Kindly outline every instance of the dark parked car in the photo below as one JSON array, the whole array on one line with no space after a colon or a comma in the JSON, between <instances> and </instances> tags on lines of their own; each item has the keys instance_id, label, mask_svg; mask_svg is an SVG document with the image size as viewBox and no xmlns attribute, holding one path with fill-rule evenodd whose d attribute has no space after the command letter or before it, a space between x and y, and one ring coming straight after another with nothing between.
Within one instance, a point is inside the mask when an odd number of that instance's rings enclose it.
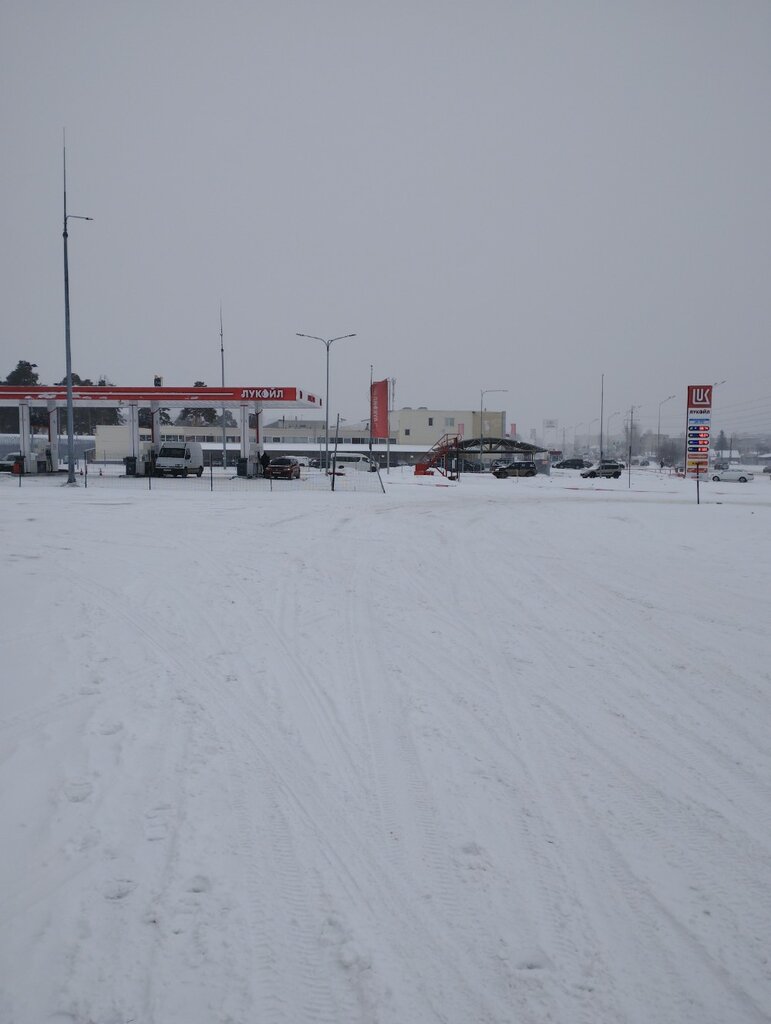
<instances>
[{"instance_id":1,"label":"dark parked car","mask_svg":"<svg viewBox=\"0 0 771 1024\"><path fill-rule=\"evenodd\" d=\"M493 473L495 477L501 479L512 476L517 476L531 477L537 475L537 468L535 462L520 460L500 463L493 468Z\"/></svg>"},{"instance_id":2,"label":"dark parked car","mask_svg":"<svg viewBox=\"0 0 771 1024\"><path fill-rule=\"evenodd\" d=\"M581 478L619 478L624 467L622 463L614 460L604 460L585 469L581 474Z\"/></svg>"},{"instance_id":3,"label":"dark parked car","mask_svg":"<svg viewBox=\"0 0 771 1024\"><path fill-rule=\"evenodd\" d=\"M280 456L271 460L264 470L264 477L270 479L300 479L300 463L296 458L289 456Z\"/></svg>"},{"instance_id":4,"label":"dark parked car","mask_svg":"<svg viewBox=\"0 0 771 1024\"><path fill-rule=\"evenodd\" d=\"M763 467L763 473L766 473L771 474L771 464L769 464Z\"/></svg>"},{"instance_id":5,"label":"dark parked car","mask_svg":"<svg viewBox=\"0 0 771 1024\"><path fill-rule=\"evenodd\" d=\"M587 468L590 464L582 458L567 458L555 464L553 468L562 469L582 469Z\"/></svg>"},{"instance_id":6,"label":"dark parked car","mask_svg":"<svg viewBox=\"0 0 771 1024\"><path fill-rule=\"evenodd\" d=\"M21 452L12 452L0 457L0 472L12 472L15 462L22 459Z\"/></svg>"}]
</instances>

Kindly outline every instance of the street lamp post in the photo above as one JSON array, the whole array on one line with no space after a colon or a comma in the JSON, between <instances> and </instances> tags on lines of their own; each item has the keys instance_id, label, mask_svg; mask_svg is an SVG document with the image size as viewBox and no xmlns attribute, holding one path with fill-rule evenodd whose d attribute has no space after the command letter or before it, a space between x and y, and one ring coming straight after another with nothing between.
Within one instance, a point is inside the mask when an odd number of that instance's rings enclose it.
<instances>
[{"instance_id":1,"label":"street lamp post","mask_svg":"<svg viewBox=\"0 0 771 1024\"><path fill-rule=\"evenodd\" d=\"M318 340L324 344L326 349L326 381L325 404L325 469L328 473L329 467L329 383L330 351L331 346L335 341L355 337L355 333L339 336L329 339L296 332L296 336Z\"/></svg>"},{"instance_id":2,"label":"street lamp post","mask_svg":"<svg viewBox=\"0 0 771 1024\"><path fill-rule=\"evenodd\" d=\"M631 486L631 463L633 452L634 428L634 412L643 407L640 405L631 405L629 412L629 428L628 451L629 486Z\"/></svg>"},{"instance_id":3,"label":"street lamp post","mask_svg":"<svg viewBox=\"0 0 771 1024\"><path fill-rule=\"evenodd\" d=\"M611 435L610 432L610 425L613 417L621 415L621 411L617 411L610 414L607 421L606 430L606 434L609 444Z\"/></svg>"},{"instance_id":4,"label":"street lamp post","mask_svg":"<svg viewBox=\"0 0 771 1024\"><path fill-rule=\"evenodd\" d=\"M591 431L594 424L600 422L600 418L595 418L589 423L588 428L588 434L591 445Z\"/></svg>"},{"instance_id":5,"label":"street lamp post","mask_svg":"<svg viewBox=\"0 0 771 1024\"><path fill-rule=\"evenodd\" d=\"M713 382L712 387L713 390L718 387L725 383L726 383L726 379L719 382ZM711 408L711 418L715 417L714 416L714 399L713 397ZM732 446L732 440L729 449L729 463L731 458Z\"/></svg>"},{"instance_id":6,"label":"street lamp post","mask_svg":"<svg viewBox=\"0 0 771 1024\"><path fill-rule=\"evenodd\" d=\"M673 394L661 401L658 405L657 437L657 457L660 463L661 459L661 455L660 438L661 434L660 430L661 412L662 405L671 400L677 397Z\"/></svg>"},{"instance_id":7,"label":"street lamp post","mask_svg":"<svg viewBox=\"0 0 771 1024\"><path fill-rule=\"evenodd\" d=\"M508 389L483 389L480 393L480 472L482 471L483 465L483 435L484 431L483 426L483 400L485 395L491 393L508 393Z\"/></svg>"},{"instance_id":8,"label":"street lamp post","mask_svg":"<svg viewBox=\"0 0 771 1024\"><path fill-rule=\"evenodd\" d=\"M578 447L577 442L577 434L578 428L584 426L584 422L582 421L574 425L574 439L573 443L574 451L574 455L576 455Z\"/></svg>"},{"instance_id":9,"label":"street lamp post","mask_svg":"<svg viewBox=\"0 0 771 1024\"><path fill-rule=\"evenodd\" d=\"M66 189L66 147L63 145L63 250L64 272L65 314L65 345L66 367L68 455L68 484L75 484L74 427L71 352L68 254L68 236L67 223L68 219L79 219L91 221L90 217L67 214Z\"/></svg>"}]
</instances>

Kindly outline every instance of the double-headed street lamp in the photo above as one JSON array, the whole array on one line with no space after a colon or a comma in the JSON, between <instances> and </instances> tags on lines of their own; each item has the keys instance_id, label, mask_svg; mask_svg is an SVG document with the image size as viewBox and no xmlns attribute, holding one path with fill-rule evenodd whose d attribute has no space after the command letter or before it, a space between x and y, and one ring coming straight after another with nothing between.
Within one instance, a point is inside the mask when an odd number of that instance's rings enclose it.
<instances>
[{"instance_id":1,"label":"double-headed street lamp","mask_svg":"<svg viewBox=\"0 0 771 1024\"><path fill-rule=\"evenodd\" d=\"M661 455L660 438L661 434L660 430L661 412L662 405L671 400L677 396L673 394L661 401L658 405L657 437L657 458L661 461Z\"/></svg>"},{"instance_id":2,"label":"double-headed street lamp","mask_svg":"<svg viewBox=\"0 0 771 1024\"><path fill-rule=\"evenodd\" d=\"M600 422L600 417L594 419L589 423L588 428L589 442L591 446L592 440L591 431L594 424Z\"/></svg>"},{"instance_id":3,"label":"double-headed street lamp","mask_svg":"<svg viewBox=\"0 0 771 1024\"><path fill-rule=\"evenodd\" d=\"M483 402L485 394L494 393L508 393L508 389L483 389L480 393L480 472L482 471L483 465L483 458L482 454L483 450L483 435L484 431L483 424Z\"/></svg>"},{"instance_id":4,"label":"double-headed street lamp","mask_svg":"<svg viewBox=\"0 0 771 1024\"><path fill-rule=\"evenodd\" d=\"M67 214L66 191L66 147L63 147L63 197L64 201L63 234L64 280L65 306L65 344L66 366L67 408L68 457L68 484L75 484L74 425L72 376L71 357L70 330L69 277L68 266L68 238L67 223L68 219L79 219L91 221L90 217Z\"/></svg>"},{"instance_id":5,"label":"double-headed street lamp","mask_svg":"<svg viewBox=\"0 0 771 1024\"><path fill-rule=\"evenodd\" d=\"M613 417L621 415L621 411L617 411L610 414L607 420L606 429L606 434L609 444L611 435L610 430L610 425Z\"/></svg>"},{"instance_id":6,"label":"double-headed street lamp","mask_svg":"<svg viewBox=\"0 0 771 1024\"><path fill-rule=\"evenodd\" d=\"M345 339L355 337L355 333L349 334L328 339L296 332L296 336L320 341L325 345L326 351L326 382L325 405L325 469L329 471L329 358L331 345L336 341Z\"/></svg>"}]
</instances>

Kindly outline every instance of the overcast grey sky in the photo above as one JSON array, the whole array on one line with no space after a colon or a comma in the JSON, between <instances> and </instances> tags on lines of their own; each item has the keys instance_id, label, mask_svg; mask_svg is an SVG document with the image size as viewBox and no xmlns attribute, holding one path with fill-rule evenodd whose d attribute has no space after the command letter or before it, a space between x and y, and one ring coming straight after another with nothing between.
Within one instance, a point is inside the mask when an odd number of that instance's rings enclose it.
<instances>
[{"instance_id":1,"label":"overcast grey sky","mask_svg":"<svg viewBox=\"0 0 771 1024\"><path fill-rule=\"evenodd\" d=\"M640 420L654 426L660 400L678 394L661 412L665 429L681 429L685 385L728 379L716 394L716 425L734 429L771 428L771 133L771 3L763 2L406 0L383 2L132 0L0 0L1 205L0 378L22 357L36 362L44 382L64 377L61 136L67 130L68 211L95 219L69 222L73 368L81 375L141 386L160 373L168 384L220 381L219 304L223 303L227 384L296 385L324 394L324 348L294 333L359 335L332 348L331 415L367 416L369 376L397 378L396 405L476 409L483 387L509 390L485 398L487 408L503 408L523 432L552 416L568 429L599 415L600 374L605 373L606 413L640 404Z\"/></svg>"}]
</instances>

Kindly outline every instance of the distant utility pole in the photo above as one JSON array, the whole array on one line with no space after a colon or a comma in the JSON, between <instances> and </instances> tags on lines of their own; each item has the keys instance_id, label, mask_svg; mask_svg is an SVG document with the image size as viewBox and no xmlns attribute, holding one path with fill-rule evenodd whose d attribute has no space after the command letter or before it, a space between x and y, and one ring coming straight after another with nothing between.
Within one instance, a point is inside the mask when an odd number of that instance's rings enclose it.
<instances>
[{"instance_id":1,"label":"distant utility pole","mask_svg":"<svg viewBox=\"0 0 771 1024\"><path fill-rule=\"evenodd\" d=\"M600 426L600 436L599 440L600 458L601 462L603 458L603 428L604 406L604 372L601 376L601 403Z\"/></svg>"},{"instance_id":2,"label":"distant utility pole","mask_svg":"<svg viewBox=\"0 0 771 1024\"><path fill-rule=\"evenodd\" d=\"M631 465L633 445L634 415L635 408L639 409L641 407L633 405L630 409L629 445L628 450L628 488L631 488Z\"/></svg>"}]
</instances>

